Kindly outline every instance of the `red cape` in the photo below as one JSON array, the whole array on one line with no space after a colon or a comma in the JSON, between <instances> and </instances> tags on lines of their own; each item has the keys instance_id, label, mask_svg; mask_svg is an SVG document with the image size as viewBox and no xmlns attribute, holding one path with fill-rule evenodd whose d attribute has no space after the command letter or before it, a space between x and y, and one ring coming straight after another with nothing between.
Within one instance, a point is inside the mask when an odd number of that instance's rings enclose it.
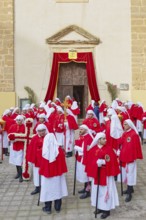
<instances>
[{"instance_id":1,"label":"red cape","mask_svg":"<svg viewBox=\"0 0 146 220\"><path fill-rule=\"evenodd\" d=\"M70 129L77 130L78 129L78 125L75 119L72 115L67 115L67 117L66 117L68 122L69 128Z\"/></svg>"},{"instance_id":2,"label":"red cape","mask_svg":"<svg viewBox=\"0 0 146 220\"><path fill-rule=\"evenodd\" d=\"M10 130L11 125L16 123L14 119L11 118L11 116L8 116L6 115L1 118L6 122L4 128L4 130L8 132L9 128Z\"/></svg>"},{"instance_id":3,"label":"red cape","mask_svg":"<svg viewBox=\"0 0 146 220\"><path fill-rule=\"evenodd\" d=\"M137 159L143 159L143 157L141 145L139 135L137 134L136 133L132 128L130 131L126 132L125 131L122 137L121 142L122 146L120 156L120 161L125 162L123 163L128 163L132 162Z\"/></svg>"},{"instance_id":4,"label":"red cape","mask_svg":"<svg viewBox=\"0 0 146 220\"><path fill-rule=\"evenodd\" d=\"M100 124L98 120L99 119L93 118L87 118L83 120L82 124L83 124L87 125L89 129L91 129L97 133L102 131L101 130Z\"/></svg>"},{"instance_id":5,"label":"red cape","mask_svg":"<svg viewBox=\"0 0 146 220\"><path fill-rule=\"evenodd\" d=\"M85 171L86 171L88 176L94 178L94 182L95 184L104 185L102 186L107 185L106 181L106 177L109 176L115 176L119 174L120 173L119 166L117 159L117 157L113 150L110 146L104 145L101 149L97 146L95 146L89 150L88 154L88 158ZM99 168L96 163L98 159L104 159L106 162L106 164ZM100 180L98 180L98 174L100 168Z\"/></svg>"},{"instance_id":6,"label":"red cape","mask_svg":"<svg viewBox=\"0 0 146 220\"><path fill-rule=\"evenodd\" d=\"M49 178L57 176L61 176L62 174L67 172L67 168L65 159L65 155L63 149L59 147L59 152L58 156L57 156L55 161L51 163L49 163L49 161L42 157L41 163L40 166L40 175L42 175L46 177L47 178Z\"/></svg>"},{"instance_id":7,"label":"red cape","mask_svg":"<svg viewBox=\"0 0 146 220\"><path fill-rule=\"evenodd\" d=\"M91 136L88 134L84 135L81 135L78 140L75 140L75 145L80 146L78 147L82 147L82 145L84 146L83 151L83 160L82 162L85 166L87 162L88 153L87 148L87 147L91 145L89 144L91 144L93 140ZM82 156L79 156L77 153L76 156L77 161L81 162Z\"/></svg>"},{"instance_id":8,"label":"red cape","mask_svg":"<svg viewBox=\"0 0 146 220\"><path fill-rule=\"evenodd\" d=\"M44 137L40 137L37 135L36 135L32 138L27 150L27 160L35 165L35 167L40 167L40 163L42 158L42 149Z\"/></svg>"}]
</instances>

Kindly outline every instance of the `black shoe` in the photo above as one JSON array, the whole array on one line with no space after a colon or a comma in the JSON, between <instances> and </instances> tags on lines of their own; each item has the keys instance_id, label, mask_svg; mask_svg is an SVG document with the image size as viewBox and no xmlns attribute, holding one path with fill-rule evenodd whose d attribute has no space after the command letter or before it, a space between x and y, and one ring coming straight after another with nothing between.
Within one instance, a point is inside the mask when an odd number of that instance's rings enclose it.
<instances>
[{"instance_id":1,"label":"black shoe","mask_svg":"<svg viewBox=\"0 0 146 220\"><path fill-rule=\"evenodd\" d=\"M103 219L108 218L106 217L110 216L110 213L111 212L107 211L103 213L100 218Z\"/></svg>"},{"instance_id":2,"label":"black shoe","mask_svg":"<svg viewBox=\"0 0 146 220\"><path fill-rule=\"evenodd\" d=\"M66 155L67 159L68 158L73 156L72 152L67 152Z\"/></svg>"},{"instance_id":3,"label":"black shoe","mask_svg":"<svg viewBox=\"0 0 146 220\"><path fill-rule=\"evenodd\" d=\"M40 192L40 187L36 187L34 191L31 192L31 196L32 195L36 194Z\"/></svg>"},{"instance_id":4,"label":"black shoe","mask_svg":"<svg viewBox=\"0 0 146 220\"><path fill-rule=\"evenodd\" d=\"M47 207L46 206L41 209L48 214L51 214L51 210Z\"/></svg>"},{"instance_id":5,"label":"black shoe","mask_svg":"<svg viewBox=\"0 0 146 220\"><path fill-rule=\"evenodd\" d=\"M83 189L78 191L79 194L81 194L85 193L85 188Z\"/></svg>"},{"instance_id":6,"label":"black shoe","mask_svg":"<svg viewBox=\"0 0 146 220\"><path fill-rule=\"evenodd\" d=\"M85 191L85 193L79 197L81 198L79 199L84 199L90 197L90 192Z\"/></svg>"},{"instance_id":7,"label":"black shoe","mask_svg":"<svg viewBox=\"0 0 146 220\"><path fill-rule=\"evenodd\" d=\"M19 178L19 181L20 183L23 182L23 179L21 175Z\"/></svg>"},{"instance_id":8,"label":"black shoe","mask_svg":"<svg viewBox=\"0 0 146 220\"><path fill-rule=\"evenodd\" d=\"M123 194L128 194L128 190L124 190L126 191L123 191ZM131 189L131 193L134 193L134 189Z\"/></svg>"},{"instance_id":9,"label":"black shoe","mask_svg":"<svg viewBox=\"0 0 146 220\"><path fill-rule=\"evenodd\" d=\"M15 177L14 178L14 179L18 179L20 176L18 172Z\"/></svg>"},{"instance_id":10,"label":"black shoe","mask_svg":"<svg viewBox=\"0 0 146 220\"><path fill-rule=\"evenodd\" d=\"M132 195L131 194L127 194L125 201L126 202L130 202L132 198Z\"/></svg>"},{"instance_id":11,"label":"black shoe","mask_svg":"<svg viewBox=\"0 0 146 220\"><path fill-rule=\"evenodd\" d=\"M61 210L56 210L56 213L60 213Z\"/></svg>"},{"instance_id":12,"label":"black shoe","mask_svg":"<svg viewBox=\"0 0 146 220\"><path fill-rule=\"evenodd\" d=\"M103 213L103 210L97 209L97 211L94 211L94 214L98 214Z\"/></svg>"}]
</instances>

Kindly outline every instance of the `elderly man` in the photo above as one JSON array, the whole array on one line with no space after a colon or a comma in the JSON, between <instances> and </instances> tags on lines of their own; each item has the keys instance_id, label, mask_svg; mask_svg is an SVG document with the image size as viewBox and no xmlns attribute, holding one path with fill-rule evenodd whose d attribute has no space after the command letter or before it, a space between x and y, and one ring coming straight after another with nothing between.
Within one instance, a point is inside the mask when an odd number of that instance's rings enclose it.
<instances>
[{"instance_id":1,"label":"elderly man","mask_svg":"<svg viewBox=\"0 0 146 220\"><path fill-rule=\"evenodd\" d=\"M90 132L88 127L85 125L81 125L79 128L79 137L76 141L75 139L75 145L74 149L76 153L76 161L77 159L76 168L76 178L79 182L84 183L84 189L83 189L77 192L82 194L80 197L80 199L84 199L90 196L90 185L89 178L86 173L85 170L86 162L88 154L87 153L87 149L90 145L93 139L93 137Z\"/></svg>"}]
</instances>

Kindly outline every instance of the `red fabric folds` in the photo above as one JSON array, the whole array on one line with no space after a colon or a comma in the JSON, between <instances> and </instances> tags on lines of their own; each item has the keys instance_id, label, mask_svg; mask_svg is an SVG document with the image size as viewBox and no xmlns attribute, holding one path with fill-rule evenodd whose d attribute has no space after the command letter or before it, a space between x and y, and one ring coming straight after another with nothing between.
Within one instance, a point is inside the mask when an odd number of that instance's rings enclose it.
<instances>
[{"instance_id":1,"label":"red fabric folds","mask_svg":"<svg viewBox=\"0 0 146 220\"><path fill-rule=\"evenodd\" d=\"M89 88L91 96L92 99L98 102L100 99L98 90L97 85L95 71L93 59L92 52L88 52L86 53L77 53L77 59L73 60L70 60L68 57L68 53L54 53L52 67L51 73L50 80L45 98L45 101L52 100L54 95L55 90L58 78L59 66L60 63L79 62L85 62L86 64L87 75Z\"/></svg>"}]
</instances>

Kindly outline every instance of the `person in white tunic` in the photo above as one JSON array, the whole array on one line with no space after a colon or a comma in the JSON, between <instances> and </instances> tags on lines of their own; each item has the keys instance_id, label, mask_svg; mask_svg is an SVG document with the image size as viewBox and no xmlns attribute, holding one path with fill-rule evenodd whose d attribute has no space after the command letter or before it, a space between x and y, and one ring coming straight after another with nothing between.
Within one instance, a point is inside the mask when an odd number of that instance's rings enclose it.
<instances>
[{"instance_id":1,"label":"person in white tunic","mask_svg":"<svg viewBox=\"0 0 146 220\"><path fill-rule=\"evenodd\" d=\"M42 152L42 158L40 166L41 184L40 202L45 202L45 206L43 207L43 211L49 213L47 214L51 214L52 210L52 203L54 200L54 207L56 211L56 212L60 212L61 208L62 200L62 198L68 195L67 185L66 182L65 173L67 172L67 168L65 159L65 155L63 150L59 145L56 140L56 138L54 134L53 133L49 133L45 136L44 140Z\"/></svg>"},{"instance_id":2,"label":"person in white tunic","mask_svg":"<svg viewBox=\"0 0 146 220\"><path fill-rule=\"evenodd\" d=\"M88 155L87 152L88 148L92 142L93 138L92 133L91 135L90 130L86 125L82 125L78 128L80 129L79 133L79 137L76 141L75 139L75 147L74 147L76 158L76 178L78 182L84 183L84 189L78 191L78 193L81 193L80 199L84 199L90 196L91 183L90 182L86 172L85 171L86 160Z\"/></svg>"},{"instance_id":3,"label":"person in white tunic","mask_svg":"<svg viewBox=\"0 0 146 220\"><path fill-rule=\"evenodd\" d=\"M104 133L103 132L99 132L96 136L92 143L91 142L89 153L88 151L88 155L89 165L87 161L86 167L87 175L91 177L92 178L91 193L91 205L95 207L96 207L95 213L97 214L102 213L101 217L99 218L103 219L107 218L110 214L110 210L116 208L114 207L119 206L119 202L118 195L115 183L114 176L116 176L120 172L116 154L115 153L112 148L107 144L106 143L106 137Z\"/></svg>"},{"instance_id":4,"label":"person in white tunic","mask_svg":"<svg viewBox=\"0 0 146 220\"><path fill-rule=\"evenodd\" d=\"M43 124L39 124L36 129L37 134L33 136L27 150L27 157L28 161L32 164L33 170L33 180L35 188L36 189L32 191L31 194L32 195L36 194L40 192L40 179L39 170L42 154L43 141L45 136L48 132L48 131L47 127Z\"/></svg>"},{"instance_id":5,"label":"person in white tunic","mask_svg":"<svg viewBox=\"0 0 146 220\"><path fill-rule=\"evenodd\" d=\"M16 165L17 172L17 176L16 174L15 179L18 179L19 177L19 182L21 182L23 181L22 174L22 167L24 152L24 142L22 141L15 141L15 134L24 134L25 132L24 117L22 115L18 115L15 120L17 122L14 124L10 126L8 137L11 142L10 145L10 154L9 163L15 165Z\"/></svg>"}]
</instances>

